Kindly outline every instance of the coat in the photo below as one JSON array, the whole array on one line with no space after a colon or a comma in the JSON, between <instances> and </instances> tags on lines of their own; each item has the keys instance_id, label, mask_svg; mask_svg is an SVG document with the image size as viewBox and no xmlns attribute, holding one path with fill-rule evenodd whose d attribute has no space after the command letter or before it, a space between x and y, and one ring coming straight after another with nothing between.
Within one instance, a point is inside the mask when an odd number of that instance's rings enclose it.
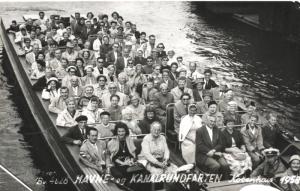
<instances>
[{"instance_id":1,"label":"coat","mask_svg":"<svg viewBox=\"0 0 300 191\"><path fill-rule=\"evenodd\" d=\"M269 122L267 125L266 123L266 125L262 127L262 131L263 141L264 147L268 148L271 147L276 148L276 142L278 139L280 134L280 130L278 125L275 125L271 130L271 126Z\"/></svg>"},{"instance_id":2,"label":"coat","mask_svg":"<svg viewBox=\"0 0 300 191\"><path fill-rule=\"evenodd\" d=\"M256 130L254 134L253 135L250 129L249 124L246 125L246 126L241 129L241 134L243 135L243 139L247 150L249 152L255 151L257 149L259 150L264 149L263 142L262 131L260 127L259 126L255 126Z\"/></svg>"},{"instance_id":3,"label":"coat","mask_svg":"<svg viewBox=\"0 0 300 191\"><path fill-rule=\"evenodd\" d=\"M211 141L207 130L206 128L208 128L205 126L203 126L197 130L196 133L196 138L195 142L196 146L196 162L197 166L202 165L200 166L204 165L208 157L207 154L210 150L215 149L217 153L218 152L222 152L224 150L222 133L221 132L217 127L213 127L213 141Z\"/></svg>"},{"instance_id":4,"label":"coat","mask_svg":"<svg viewBox=\"0 0 300 191\"><path fill-rule=\"evenodd\" d=\"M114 156L118 153L119 149L119 143L120 143L118 138L117 137L113 139L108 142L108 150L110 151L111 155L110 157L111 159L112 160ZM130 154L134 157L136 157L136 152L135 154L136 148L132 138L128 136L126 138L127 149L128 148Z\"/></svg>"},{"instance_id":5,"label":"coat","mask_svg":"<svg viewBox=\"0 0 300 191\"><path fill-rule=\"evenodd\" d=\"M211 79L210 78L208 82L205 82L204 87L204 89L211 89L219 86L215 83L215 81Z\"/></svg>"},{"instance_id":6,"label":"coat","mask_svg":"<svg viewBox=\"0 0 300 191\"><path fill-rule=\"evenodd\" d=\"M200 128L202 125L202 120L199 116L195 115L196 116L192 117L188 115L187 115L183 117L180 123L179 134L179 140L180 142L184 141L190 130L193 125L194 122L194 125L198 128Z\"/></svg>"},{"instance_id":7,"label":"coat","mask_svg":"<svg viewBox=\"0 0 300 191\"><path fill-rule=\"evenodd\" d=\"M93 165L93 166L95 165L98 167L102 166L100 165L105 165L105 160L104 162L105 157L103 152L105 147L104 148L103 142L99 141L96 142L97 150L93 147L92 143L91 143L88 139L84 141L80 149L80 156L81 160L86 166Z\"/></svg>"},{"instance_id":8,"label":"coat","mask_svg":"<svg viewBox=\"0 0 300 191\"><path fill-rule=\"evenodd\" d=\"M81 112L77 110L76 111L74 116L72 117L67 109L63 110L60 114L59 112L57 119L56 120L56 124L57 126L66 127L71 127L77 125L77 122L75 120L80 114L81 116Z\"/></svg>"},{"instance_id":9,"label":"coat","mask_svg":"<svg viewBox=\"0 0 300 191\"><path fill-rule=\"evenodd\" d=\"M86 138L87 140L87 133L89 128L90 127L86 126L84 131L85 131L83 135L81 131L78 126L77 124L76 126L69 128L67 132L62 136L62 141L67 144L73 144L73 141L76 140L81 140L83 142Z\"/></svg>"},{"instance_id":10,"label":"coat","mask_svg":"<svg viewBox=\"0 0 300 191\"><path fill-rule=\"evenodd\" d=\"M224 143L223 143L225 148L231 148L232 146L232 138L234 139L236 146L236 147L241 148L242 145L244 145L244 142L242 134L237 130L233 130L233 132L231 135L226 129L222 131L223 135L224 140L223 138Z\"/></svg>"},{"instance_id":11,"label":"coat","mask_svg":"<svg viewBox=\"0 0 300 191\"><path fill-rule=\"evenodd\" d=\"M106 59L107 63L110 65L111 64L115 64L115 62L120 56L121 58L121 53L117 52L117 57L115 57L115 55L113 51L109 51L111 52L108 52Z\"/></svg>"},{"instance_id":12,"label":"coat","mask_svg":"<svg viewBox=\"0 0 300 191\"><path fill-rule=\"evenodd\" d=\"M72 87L69 87L69 97L81 97L83 95L84 91L84 89L80 86L78 86L77 89L77 94L75 93Z\"/></svg>"},{"instance_id":13,"label":"coat","mask_svg":"<svg viewBox=\"0 0 300 191\"><path fill-rule=\"evenodd\" d=\"M115 65L116 71L116 75L117 75L122 72L124 71L125 65L125 61L124 57L120 56L122 57L118 57Z\"/></svg>"}]
</instances>

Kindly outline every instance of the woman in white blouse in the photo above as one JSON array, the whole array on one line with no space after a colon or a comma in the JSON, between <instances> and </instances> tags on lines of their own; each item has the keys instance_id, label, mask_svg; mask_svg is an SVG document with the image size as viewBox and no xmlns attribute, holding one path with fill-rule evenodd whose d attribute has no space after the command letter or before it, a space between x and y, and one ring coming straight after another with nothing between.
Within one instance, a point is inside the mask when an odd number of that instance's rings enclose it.
<instances>
[{"instance_id":1,"label":"woman in white blouse","mask_svg":"<svg viewBox=\"0 0 300 191\"><path fill-rule=\"evenodd\" d=\"M179 142L181 142L181 145L182 155L184 159L188 164L193 163L195 163L195 144L196 130L202 126L202 119L198 116L196 115L197 111L197 107L196 104L190 104L188 108L188 115L184 116L181 121L180 123L179 134Z\"/></svg>"},{"instance_id":2,"label":"woman in white blouse","mask_svg":"<svg viewBox=\"0 0 300 191\"><path fill-rule=\"evenodd\" d=\"M87 116L88 120L87 121L88 124L95 123L99 123L101 122L100 117L100 113L101 113L105 110L98 108L99 103L99 99L95 97L92 97L89 102L86 108L83 108L82 115L83 115Z\"/></svg>"},{"instance_id":3,"label":"woman in white blouse","mask_svg":"<svg viewBox=\"0 0 300 191\"><path fill-rule=\"evenodd\" d=\"M72 127L78 124L77 123L75 120L81 113L80 111L76 109L76 101L73 97L69 97L66 102L67 108L60 113L59 113L57 118L56 121L56 125L62 127Z\"/></svg>"},{"instance_id":4,"label":"woman in white blouse","mask_svg":"<svg viewBox=\"0 0 300 191\"><path fill-rule=\"evenodd\" d=\"M42 99L46 100L50 100L50 101L54 98L56 98L60 96L60 91L58 79L56 77L52 77L48 80L46 88L43 89L42 94Z\"/></svg>"}]
</instances>

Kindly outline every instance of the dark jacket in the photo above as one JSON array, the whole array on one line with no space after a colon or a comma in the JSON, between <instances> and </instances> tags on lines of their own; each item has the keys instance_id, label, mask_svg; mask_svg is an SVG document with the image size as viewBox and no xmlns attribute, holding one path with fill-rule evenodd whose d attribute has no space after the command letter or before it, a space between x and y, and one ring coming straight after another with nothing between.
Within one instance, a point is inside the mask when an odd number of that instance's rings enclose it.
<instances>
[{"instance_id":1,"label":"dark jacket","mask_svg":"<svg viewBox=\"0 0 300 191\"><path fill-rule=\"evenodd\" d=\"M231 135L226 129L222 132L223 134L223 144L225 148L229 148L232 147L232 138L234 139L235 143L238 148L241 148L242 145L244 145L244 143L242 135L239 130L233 130L233 132Z\"/></svg>"},{"instance_id":2,"label":"dark jacket","mask_svg":"<svg viewBox=\"0 0 300 191\"><path fill-rule=\"evenodd\" d=\"M199 102L202 101L202 97L200 96L199 91L195 88L193 89L191 90L193 90L193 94L194 100L195 102Z\"/></svg>"},{"instance_id":3,"label":"dark jacket","mask_svg":"<svg viewBox=\"0 0 300 191\"><path fill-rule=\"evenodd\" d=\"M204 89L209 89L214 88L219 86L215 83L215 81L211 79L210 79L209 80L206 84L205 83Z\"/></svg>"},{"instance_id":4,"label":"dark jacket","mask_svg":"<svg viewBox=\"0 0 300 191\"><path fill-rule=\"evenodd\" d=\"M116 59L118 59L118 57L121 57L121 53L119 52L117 52L117 58L116 58L114 53L115 52L112 51L108 52L106 59L107 63L110 65L111 64L115 64L113 63L117 60Z\"/></svg>"},{"instance_id":5,"label":"dark jacket","mask_svg":"<svg viewBox=\"0 0 300 191\"><path fill-rule=\"evenodd\" d=\"M67 132L62 136L62 141L67 144L73 144L74 139L75 140L79 140L84 141L86 138L87 140L87 132L89 129L89 127L85 127L85 132L86 133L82 134L78 126L76 124L76 126L69 128Z\"/></svg>"},{"instance_id":6,"label":"dark jacket","mask_svg":"<svg viewBox=\"0 0 300 191\"><path fill-rule=\"evenodd\" d=\"M79 37L84 40L88 39L87 38L87 28L85 24L82 25L78 23L75 25L74 31L74 35L75 37Z\"/></svg>"},{"instance_id":7,"label":"dark jacket","mask_svg":"<svg viewBox=\"0 0 300 191\"><path fill-rule=\"evenodd\" d=\"M271 127L269 123L267 124L263 127L262 128L263 144L265 148L269 148L270 147L276 148L276 139L277 141L280 133L280 130L278 126L279 125L275 125L271 131Z\"/></svg>"},{"instance_id":8,"label":"dark jacket","mask_svg":"<svg viewBox=\"0 0 300 191\"><path fill-rule=\"evenodd\" d=\"M135 57L134 60L134 65L141 64L142 65L146 65L147 63L147 59L143 57Z\"/></svg>"},{"instance_id":9,"label":"dark jacket","mask_svg":"<svg viewBox=\"0 0 300 191\"><path fill-rule=\"evenodd\" d=\"M196 143L196 162L197 166L202 165L204 165L208 157L207 154L210 150L215 149L217 153L218 152L222 152L224 150L222 138L222 132L216 127L213 128L213 141L211 141L207 130L206 127L207 126L202 126L201 128L197 129L196 134L195 145Z\"/></svg>"}]
</instances>

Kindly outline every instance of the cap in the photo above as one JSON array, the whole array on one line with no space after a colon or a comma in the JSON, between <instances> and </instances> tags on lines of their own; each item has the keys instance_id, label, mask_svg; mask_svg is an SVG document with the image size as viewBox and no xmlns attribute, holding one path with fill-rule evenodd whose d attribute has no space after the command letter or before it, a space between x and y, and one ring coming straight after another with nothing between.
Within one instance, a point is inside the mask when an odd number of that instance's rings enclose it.
<instances>
[{"instance_id":1,"label":"cap","mask_svg":"<svg viewBox=\"0 0 300 191\"><path fill-rule=\"evenodd\" d=\"M263 149L262 154L265 156L278 156L279 154L279 150L278 149L270 148L269 148L264 150Z\"/></svg>"},{"instance_id":2,"label":"cap","mask_svg":"<svg viewBox=\"0 0 300 191\"><path fill-rule=\"evenodd\" d=\"M58 79L56 77L52 77L48 79L47 82L48 83L52 82L50 81L54 81L58 82Z\"/></svg>"},{"instance_id":3,"label":"cap","mask_svg":"<svg viewBox=\"0 0 300 191\"><path fill-rule=\"evenodd\" d=\"M88 120L87 116L83 115L78 116L75 120L77 122L83 121L87 121Z\"/></svg>"},{"instance_id":4,"label":"cap","mask_svg":"<svg viewBox=\"0 0 300 191\"><path fill-rule=\"evenodd\" d=\"M94 70L94 69L92 65L88 65L86 66L85 66L84 70L88 70L86 69L91 68L93 72Z\"/></svg>"}]
</instances>

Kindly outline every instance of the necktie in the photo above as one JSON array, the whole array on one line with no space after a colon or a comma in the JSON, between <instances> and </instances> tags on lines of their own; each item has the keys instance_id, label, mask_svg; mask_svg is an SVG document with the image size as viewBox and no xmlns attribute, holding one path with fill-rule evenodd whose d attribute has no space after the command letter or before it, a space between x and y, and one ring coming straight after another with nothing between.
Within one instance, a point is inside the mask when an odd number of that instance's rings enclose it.
<instances>
[{"instance_id":1,"label":"necktie","mask_svg":"<svg viewBox=\"0 0 300 191\"><path fill-rule=\"evenodd\" d=\"M186 104L185 111L186 109L186 114L188 114L188 106Z\"/></svg>"}]
</instances>

